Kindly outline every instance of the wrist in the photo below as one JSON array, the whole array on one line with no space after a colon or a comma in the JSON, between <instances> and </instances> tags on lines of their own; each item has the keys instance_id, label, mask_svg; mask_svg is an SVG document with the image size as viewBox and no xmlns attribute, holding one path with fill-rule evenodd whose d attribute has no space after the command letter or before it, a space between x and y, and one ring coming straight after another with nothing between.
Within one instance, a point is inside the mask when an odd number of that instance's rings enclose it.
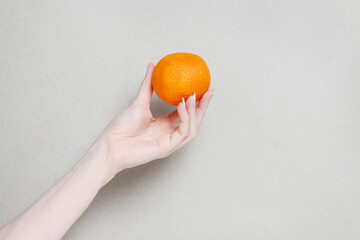
<instances>
[{"instance_id":1,"label":"wrist","mask_svg":"<svg viewBox=\"0 0 360 240\"><path fill-rule=\"evenodd\" d=\"M107 159L108 157L107 151L107 147L104 141L103 142L101 138L99 138L89 149L82 159L80 160L83 162L91 168L94 175L100 182L100 187L102 187L108 183L119 171L115 169L109 164Z\"/></svg>"}]
</instances>

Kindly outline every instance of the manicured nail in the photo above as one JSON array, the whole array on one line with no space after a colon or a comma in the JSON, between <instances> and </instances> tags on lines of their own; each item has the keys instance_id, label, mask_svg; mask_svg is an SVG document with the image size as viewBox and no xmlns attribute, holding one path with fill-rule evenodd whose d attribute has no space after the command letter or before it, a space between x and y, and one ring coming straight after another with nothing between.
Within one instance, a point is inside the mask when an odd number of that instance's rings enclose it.
<instances>
[{"instance_id":1,"label":"manicured nail","mask_svg":"<svg viewBox=\"0 0 360 240\"><path fill-rule=\"evenodd\" d=\"M194 102L194 107L196 107L196 94L195 92L193 96Z\"/></svg>"},{"instance_id":2,"label":"manicured nail","mask_svg":"<svg viewBox=\"0 0 360 240\"><path fill-rule=\"evenodd\" d=\"M182 101L186 109L186 106L184 98L182 98Z\"/></svg>"}]
</instances>

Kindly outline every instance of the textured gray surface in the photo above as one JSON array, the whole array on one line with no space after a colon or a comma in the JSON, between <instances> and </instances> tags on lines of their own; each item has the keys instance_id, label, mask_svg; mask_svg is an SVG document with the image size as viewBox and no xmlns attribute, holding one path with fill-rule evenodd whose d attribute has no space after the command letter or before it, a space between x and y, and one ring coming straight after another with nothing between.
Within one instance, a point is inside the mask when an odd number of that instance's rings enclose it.
<instances>
[{"instance_id":1,"label":"textured gray surface","mask_svg":"<svg viewBox=\"0 0 360 240\"><path fill-rule=\"evenodd\" d=\"M170 157L121 173L101 191L89 208L63 239L329 239L360 239L360 233L360 2L356 0L287 1L283 0L231 1L20 1L1 0L0 8L0 225L4 224L27 207L72 167L115 114L125 108L134 98L149 61L157 62L165 54L181 51L197 53L207 61L212 75L212 85L216 92L197 140ZM171 108L154 97L152 107L157 115L169 112Z\"/></svg>"}]
</instances>

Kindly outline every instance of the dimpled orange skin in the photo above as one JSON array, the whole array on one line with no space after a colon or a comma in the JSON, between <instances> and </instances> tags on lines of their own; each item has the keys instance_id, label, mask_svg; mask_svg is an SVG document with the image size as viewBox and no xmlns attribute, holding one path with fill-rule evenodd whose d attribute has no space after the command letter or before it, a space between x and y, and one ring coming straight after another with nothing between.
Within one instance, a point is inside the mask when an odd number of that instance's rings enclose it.
<instances>
[{"instance_id":1,"label":"dimpled orange skin","mask_svg":"<svg viewBox=\"0 0 360 240\"><path fill-rule=\"evenodd\" d=\"M182 100L182 98L186 99L190 96L196 93L196 100L200 99L203 94L207 91L210 85L210 73L206 63L202 58L194 54L188 53L174 53L166 56L159 61L154 70L152 78L152 85L154 90L160 99L171 105L177 106Z\"/></svg>"}]
</instances>

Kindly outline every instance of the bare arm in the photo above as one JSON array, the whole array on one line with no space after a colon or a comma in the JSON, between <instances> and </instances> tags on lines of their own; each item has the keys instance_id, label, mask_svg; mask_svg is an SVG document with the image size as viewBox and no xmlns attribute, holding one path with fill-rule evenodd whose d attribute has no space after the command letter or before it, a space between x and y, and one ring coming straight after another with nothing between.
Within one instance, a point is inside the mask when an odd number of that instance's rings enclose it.
<instances>
[{"instance_id":1,"label":"bare arm","mask_svg":"<svg viewBox=\"0 0 360 240\"><path fill-rule=\"evenodd\" d=\"M96 153L97 143L89 149L89 151L68 174L64 177L29 208L4 227L0 232L0 239L60 239L71 226L81 215L92 201L99 190L106 182L110 180L113 176L106 165L101 161L101 157Z\"/></svg>"},{"instance_id":2,"label":"bare arm","mask_svg":"<svg viewBox=\"0 0 360 240\"><path fill-rule=\"evenodd\" d=\"M60 239L86 209L94 198L99 190L119 172L125 169L146 163L169 155L196 137L197 132L210 100L213 94L213 90L207 91L197 104L192 96L178 105L177 110L166 116L154 120L150 110L150 101L152 96L151 77L155 65L150 64L147 73L134 103L122 113L115 117L79 162L61 179L29 208L3 227L0 231L0 239L34 239L41 240Z\"/></svg>"}]
</instances>

